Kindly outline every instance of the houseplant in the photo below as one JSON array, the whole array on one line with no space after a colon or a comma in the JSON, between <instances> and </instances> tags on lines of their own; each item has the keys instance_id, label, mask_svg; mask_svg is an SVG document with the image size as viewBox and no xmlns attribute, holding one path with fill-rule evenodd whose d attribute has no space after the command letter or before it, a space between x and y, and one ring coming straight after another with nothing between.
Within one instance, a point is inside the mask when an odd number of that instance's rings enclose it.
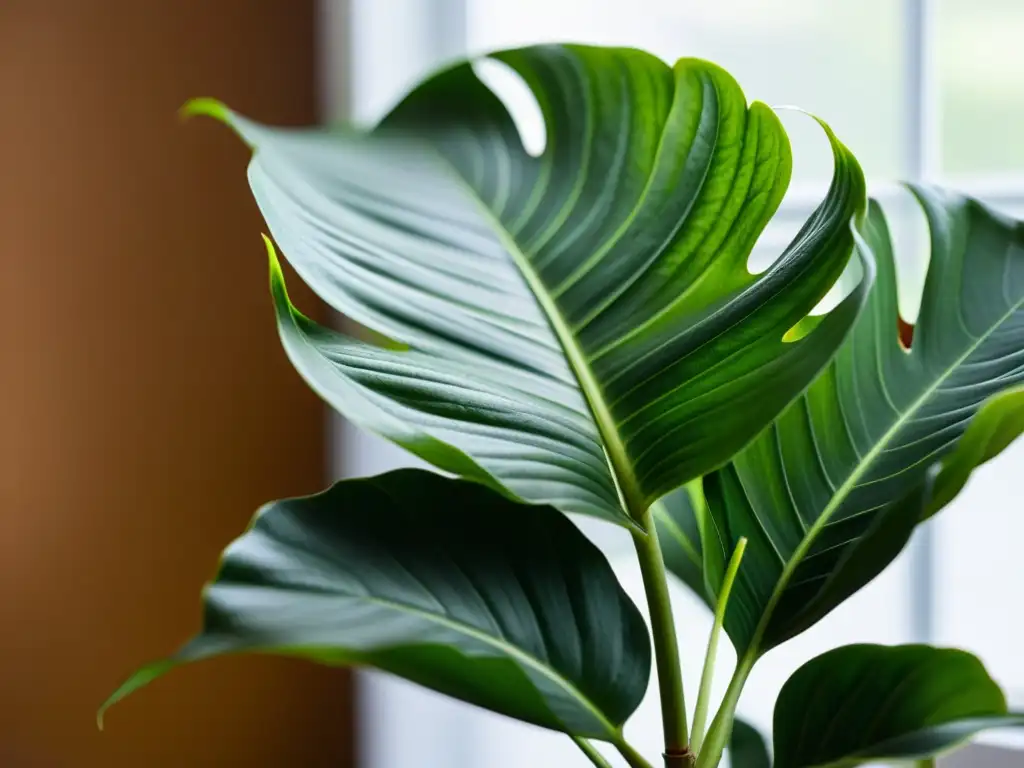
<instances>
[{"instance_id":1,"label":"houseplant","mask_svg":"<svg viewBox=\"0 0 1024 768\"><path fill-rule=\"evenodd\" d=\"M374 129L280 130L257 124L208 99L186 107L226 122L253 148L249 182L273 237L302 278L330 305L377 334L372 343L317 325L292 305L269 238L271 292L282 344L306 382L349 420L397 443L446 474L412 469L341 482L319 495L270 503L226 551L218 576L205 590L204 630L174 656L138 671L110 699L114 702L181 662L232 652L269 652L379 668L500 713L567 733L596 766L608 764L591 742L609 741L632 768L651 765L623 736L622 727L645 693L653 660L658 672L667 766L716 767L731 742L735 764L753 768L771 764L758 735L734 716L749 671L766 651L811 626L880 572L902 550L914 529L953 498L974 468L1000 451L1024 428L1024 228L979 203L937 188L913 189L930 225L932 258L913 339L898 331L894 255L883 212L868 197L857 159L822 121L835 160L827 196L783 254L761 275L748 272L747 258L789 184L789 141L773 110L747 98L726 71L690 58L670 67L641 51L557 45L494 53L529 84L546 119L547 145L536 158L525 151L506 109L463 61L425 79ZM777 701L773 736L775 768L855 765L868 761L929 761L984 728L1023 724L977 659L957 650L856 645L822 654L792 675ZM693 718L687 717L668 583L669 569L707 601L716 618ZM602 557L564 513L594 515L631 532L649 604L650 632ZM717 714L708 710L715 649L724 628L740 658ZM860 280L828 314L811 313L840 276L859 271Z\"/></svg>"}]
</instances>

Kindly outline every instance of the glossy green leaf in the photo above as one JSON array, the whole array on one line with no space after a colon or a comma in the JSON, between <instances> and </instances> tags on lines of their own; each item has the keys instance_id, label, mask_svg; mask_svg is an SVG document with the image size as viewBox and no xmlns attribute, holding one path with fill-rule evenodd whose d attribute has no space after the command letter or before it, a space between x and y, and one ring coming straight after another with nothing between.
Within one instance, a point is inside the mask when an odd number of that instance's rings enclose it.
<instances>
[{"instance_id":1,"label":"glossy green leaf","mask_svg":"<svg viewBox=\"0 0 1024 768\"><path fill-rule=\"evenodd\" d=\"M762 734L754 726L738 718L734 721L729 751L731 768L771 768L772 763L768 747Z\"/></svg>"},{"instance_id":2,"label":"glossy green leaf","mask_svg":"<svg viewBox=\"0 0 1024 768\"><path fill-rule=\"evenodd\" d=\"M862 292L853 294L798 342L783 338L817 304L847 265L853 245L852 220L864 215L864 177L854 158L826 127L836 161L830 193L791 244L767 272L754 276L747 269L748 256L788 185L791 163L789 143L776 115L762 103L749 105L733 78L708 62L684 58L673 67L637 50L551 45L495 53L492 58L513 69L531 88L547 122L546 148L538 158L527 153L505 107L464 62L438 73L417 86L373 132L274 129L258 125L208 101L193 108L223 117L255 148L248 178L275 241L306 282L335 309L405 346L397 350L366 344L309 322L288 302L279 271L274 273L277 314L287 353L308 382L347 418L398 443L440 468L481 481L511 497L633 524L656 499L729 459L808 385L834 353L862 305Z\"/></svg>"},{"instance_id":3,"label":"glossy green leaf","mask_svg":"<svg viewBox=\"0 0 1024 768\"><path fill-rule=\"evenodd\" d=\"M936 480L934 497L928 507L928 516L934 515L951 501L966 484L974 469L998 455L1024 431L1024 388L1018 387L997 395L986 401L974 417L953 452L943 460L941 470Z\"/></svg>"},{"instance_id":4,"label":"glossy green leaf","mask_svg":"<svg viewBox=\"0 0 1024 768\"><path fill-rule=\"evenodd\" d=\"M885 567L905 544L914 523L930 510L935 468L952 451L987 398L1024 380L1024 227L974 201L935 189L916 189L931 229L931 257L919 319L909 351L899 340L894 258L886 223L878 205L871 205L865 236L878 262L878 275L866 308L835 358L804 395L729 464L703 479L709 513L702 529L705 581L713 587L720 579L726 555L742 536L749 540L743 567L732 594L725 626L741 654L753 658L810 626ZM989 445L997 448L1014 429L1008 429Z\"/></svg>"},{"instance_id":5,"label":"glossy green leaf","mask_svg":"<svg viewBox=\"0 0 1024 768\"><path fill-rule=\"evenodd\" d=\"M258 514L249 530L226 549L220 572L204 593L205 614L201 633L171 658L141 669L112 696L108 706L178 664L239 651L307 657L329 665L366 665L385 670L441 692L529 722L583 736L610 740L643 698L650 672L649 638L641 615L620 587L606 559L564 515L549 507L519 505L480 485L441 477L421 470L401 470L373 478L342 481L322 494L267 504Z\"/></svg>"},{"instance_id":6,"label":"glossy green leaf","mask_svg":"<svg viewBox=\"0 0 1024 768\"><path fill-rule=\"evenodd\" d=\"M918 645L893 647L873 645L851 645L825 653L799 668L783 686L775 707L774 724L775 768L848 768L869 762L923 759L954 748L982 730L1024 725L1024 716L1008 714L1003 692L987 673L980 661L966 652Z\"/></svg>"}]
</instances>

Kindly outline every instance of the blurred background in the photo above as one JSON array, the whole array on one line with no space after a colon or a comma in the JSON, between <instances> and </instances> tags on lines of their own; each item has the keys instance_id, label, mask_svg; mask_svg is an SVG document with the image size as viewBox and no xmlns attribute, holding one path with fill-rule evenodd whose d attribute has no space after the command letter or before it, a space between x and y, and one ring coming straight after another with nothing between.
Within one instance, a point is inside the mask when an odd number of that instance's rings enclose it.
<instances>
[{"instance_id":1,"label":"blurred background","mask_svg":"<svg viewBox=\"0 0 1024 768\"><path fill-rule=\"evenodd\" d=\"M330 416L292 371L278 345L266 290L260 219L245 182L246 151L229 133L207 121L182 126L174 113L189 96L212 95L266 122L301 124L325 120L373 121L416 79L448 58L539 41L564 40L643 47L665 58L704 56L732 71L752 99L800 106L824 117L861 159L875 193L894 215L896 234L912 257L901 267L903 313L913 319L926 255L922 221L893 183L897 179L939 180L1024 217L1024 2L1011 0L405 0L0 0L0 218L2 273L0 388L0 767L231 766L357 766L361 768L551 768L586 764L567 739L451 702L393 679L270 659L229 659L182 669L112 710L103 734L93 724L96 706L137 664L169 652L198 627L198 589L213 572L218 554L264 500L315 491L339 475L375 472L410 461L397 450L351 431ZM1014 471L1024 470L1024 445L1017 445L976 475L969 488L880 578L811 631L771 653L755 672L740 712L767 730L775 694L788 675L810 656L840 643L931 641L977 652L1024 709L1024 615L1018 608L1024 517ZM785 111L796 154L794 184L757 251L763 261L777 254L822 195L831 171L827 145L811 120ZM694 689L711 618L705 608L680 588L675 595L689 688ZM481 73L511 106L527 142L540 135L540 116L524 86L499 68L481 66ZM1005 768L1024 765L1024 741L997 734L945 766ZM588 524L634 597L642 592L628 542L609 526ZM657 753L659 722L655 685L626 733L647 751ZM300 293L296 303L315 315L314 299Z\"/></svg>"}]
</instances>

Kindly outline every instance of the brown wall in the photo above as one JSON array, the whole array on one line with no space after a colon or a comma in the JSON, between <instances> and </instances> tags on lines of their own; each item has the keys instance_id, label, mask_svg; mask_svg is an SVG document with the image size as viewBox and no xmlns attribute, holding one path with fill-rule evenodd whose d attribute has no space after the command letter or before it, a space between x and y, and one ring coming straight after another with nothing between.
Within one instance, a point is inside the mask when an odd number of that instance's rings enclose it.
<instances>
[{"instance_id":1,"label":"brown wall","mask_svg":"<svg viewBox=\"0 0 1024 768\"><path fill-rule=\"evenodd\" d=\"M246 152L226 130L207 120L181 125L174 112L188 96L213 95L267 121L299 123L314 119L313 0L0 0L0 514L0 766L147 766L339 766L349 764L351 733L347 676L295 662L253 658L216 661L177 671L111 710L104 734L93 725L96 706L139 663L170 651L198 626L198 589L215 567L217 554L264 500L320 488L325 465L322 408L287 364L274 332L258 216L245 184Z\"/></svg>"}]
</instances>

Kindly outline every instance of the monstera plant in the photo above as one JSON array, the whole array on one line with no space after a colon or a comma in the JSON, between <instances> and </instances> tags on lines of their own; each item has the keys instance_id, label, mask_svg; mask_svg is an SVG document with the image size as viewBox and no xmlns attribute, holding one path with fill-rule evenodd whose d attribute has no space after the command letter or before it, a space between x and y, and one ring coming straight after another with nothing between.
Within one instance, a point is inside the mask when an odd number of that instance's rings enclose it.
<instances>
[{"instance_id":1,"label":"monstera plant","mask_svg":"<svg viewBox=\"0 0 1024 768\"><path fill-rule=\"evenodd\" d=\"M177 653L136 673L110 699L115 702L179 663L236 652L272 653L381 669L482 707L569 735L593 764L607 767L614 751L632 768L653 764L624 738L623 726L643 698L656 663L667 768L719 766L727 751L738 768L803 768L931 761L982 729L1024 724L978 660L961 650L850 645L812 659L784 685L776 705L772 748L734 714L749 673L767 651L809 628L884 569L906 545L914 529L953 498L976 467L1005 448L1024 426L1024 226L949 190L912 188L930 226L931 254L918 323L911 329L898 315L894 250L882 209L867 198L864 176L854 156L821 120L835 162L829 192L787 248L759 275L747 268L752 249L788 189L791 147L775 111L746 97L730 74L704 60L684 59L672 66L637 50L551 44L492 54L527 83L543 114L547 139L541 153L528 153L503 102L464 61L426 78L374 128L279 129L258 124L209 99L186 107L224 121L252 148L249 182L274 241L303 280L327 303L373 335L318 326L290 302L274 245L267 239L273 305L284 350L309 385L352 423L395 442L441 472L412 469L340 482L318 495L269 503L225 553L217 578L204 591L204 629ZM692 717L685 703L678 646L668 587L673 572L714 610L715 621ZM650 625L620 587L606 558L577 528L571 515L594 516L630 532L642 573ZM721 629L737 649L738 664L714 716L710 693ZM814 312L843 274L861 276L829 312Z\"/></svg>"}]
</instances>

